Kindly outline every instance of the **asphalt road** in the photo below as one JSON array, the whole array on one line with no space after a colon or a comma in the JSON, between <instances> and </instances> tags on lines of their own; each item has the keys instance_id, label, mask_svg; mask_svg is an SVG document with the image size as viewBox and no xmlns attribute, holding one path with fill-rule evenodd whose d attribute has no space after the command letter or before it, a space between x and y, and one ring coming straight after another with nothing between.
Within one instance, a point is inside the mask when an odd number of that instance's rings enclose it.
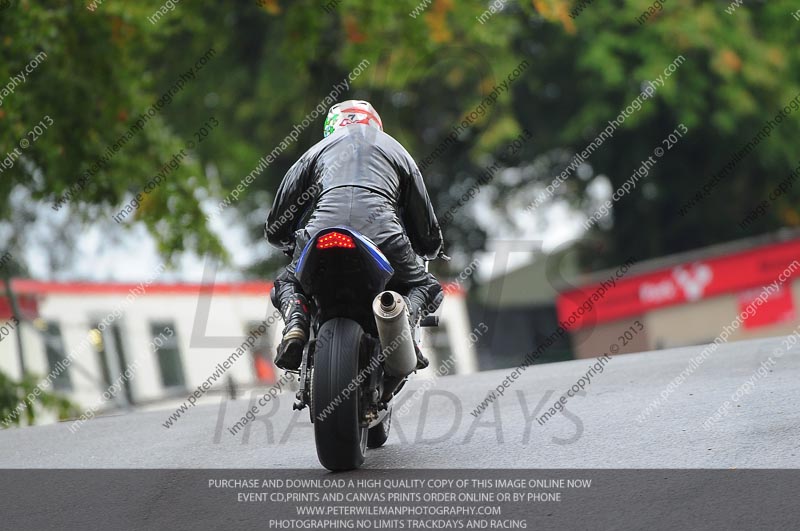
<instances>
[{"instance_id":1,"label":"asphalt road","mask_svg":"<svg viewBox=\"0 0 800 531\"><path fill-rule=\"evenodd\" d=\"M505 395L477 419L470 413L510 371L506 370L442 377L416 400L412 395L426 380L416 379L403 397L411 403L407 414L395 419L391 436L385 447L367 452L366 468L798 468L800 464L800 389L800 346L775 359L773 351L781 346L781 337L722 345L640 423L636 418L699 353L702 346L614 357L605 366L604 373L594 376L584 395L568 399L565 410L542 425L533 417L541 415L588 370L594 360L579 360L531 367L505 391ZM0 431L0 468L319 468L308 411L292 412L290 396L284 394L277 407L266 406L250 429L233 436L227 430L260 394L193 408L167 430L162 424L173 410L139 412L95 419L73 434L62 424ZM749 379L752 387L725 416L706 429L702 424ZM774 362L764 376L758 375L758 368L773 355Z\"/></svg>"}]
</instances>

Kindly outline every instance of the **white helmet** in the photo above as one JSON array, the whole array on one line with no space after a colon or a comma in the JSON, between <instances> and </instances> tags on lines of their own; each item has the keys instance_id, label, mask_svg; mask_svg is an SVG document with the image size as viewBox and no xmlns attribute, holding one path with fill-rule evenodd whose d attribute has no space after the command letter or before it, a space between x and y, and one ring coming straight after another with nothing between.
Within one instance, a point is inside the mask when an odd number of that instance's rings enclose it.
<instances>
[{"instance_id":1,"label":"white helmet","mask_svg":"<svg viewBox=\"0 0 800 531\"><path fill-rule=\"evenodd\" d=\"M333 105L328 112L324 126L324 138L345 126L355 124L365 124L376 128L383 131L382 122L378 114L369 102L361 100L349 100Z\"/></svg>"}]
</instances>

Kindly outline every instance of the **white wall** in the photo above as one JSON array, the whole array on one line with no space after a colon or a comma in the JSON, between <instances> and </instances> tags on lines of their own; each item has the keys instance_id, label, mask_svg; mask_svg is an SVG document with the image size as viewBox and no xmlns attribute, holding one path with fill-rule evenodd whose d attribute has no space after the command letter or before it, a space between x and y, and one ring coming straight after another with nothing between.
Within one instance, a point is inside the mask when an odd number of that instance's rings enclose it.
<instances>
[{"instance_id":1,"label":"white wall","mask_svg":"<svg viewBox=\"0 0 800 531\"><path fill-rule=\"evenodd\" d=\"M140 296L131 302L126 301L124 294L94 295L83 296L54 294L47 297L40 307L42 319L59 322L68 353L82 342L88 333L93 322L101 321L119 308L123 314L112 321L121 327L125 360L135 373L130 382L135 401L146 401L163 397L167 391L163 386L157 357L150 347L152 336L151 325L164 322L170 324L177 338L187 390L194 390L216 371L216 365L229 357L246 339L248 322L258 322L265 319L265 309L269 303L267 296L214 294L211 300L207 326L197 327L195 345L191 346L194 323L198 307L198 294L160 294ZM97 400L104 390L97 382L102 382L101 369L97 353L92 347L80 350L74 359L92 375L90 379L71 367L70 371L77 402L90 404ZM219 382L224 382L225 376L230 375L239 383L251 383L256 381L249 352L239 358ZM220 343L220 337L226 338L220 346L203 346L210 341ZM181 391L178 396L187 394Z\"/></svg>"},{"instance_id":2,"label":"white wall","mask_svg":"<svg viewBox=\"0 0 800 531\"><path fill-rule=\"evenodd\" d=\"M248 325L266 320L275 322L267 332L268 341L275 349L284 325L272 305L266 292L262 295L214 293L210 300L208 323L200 323L193 339L192 335L198 310L198 293L147 293L129 301L125 300L127 293L103 294L52 293L42 297L39 304L40 318L59 324L66 354L77 351L69 371L73 389L69 397L83 407L112 406L101 401L105 389L98 353L86 339L93 324L118 311L120 317L106 320L120 326L125 357L129 366L136 363L134 375L130 382L135 402L156 400L170 396L184 398L204 382L217 370L216 366L231 355L247 339ZM454 373L473 372L477 368L474 349L467 338L471 329L462 294L447 295L440 311L442 323L448 328L448 335L456 363ZM149 347L152 340L151 323L171 322L178 341L186 389L164 389L156 355ZM28 322L24 334L27 369L44 377L50 371L41 334ZM229 373L239 385L257 383L249 349L213 386L222 388ZM13 376L19 376L15 338L10 335L0 343L0 369ZM111 374L113 382L119 374Z\"/></svg>"}]
</instances>

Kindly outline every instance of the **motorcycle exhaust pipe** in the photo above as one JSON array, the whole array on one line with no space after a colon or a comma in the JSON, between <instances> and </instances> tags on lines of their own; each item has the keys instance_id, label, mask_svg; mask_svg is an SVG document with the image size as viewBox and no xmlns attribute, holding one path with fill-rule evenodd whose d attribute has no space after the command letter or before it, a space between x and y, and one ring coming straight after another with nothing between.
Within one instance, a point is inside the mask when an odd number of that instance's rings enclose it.
<instances>
[{"instance_id":1,"label":"motorcycle exhaust pipe","mask_svg":"<svg viewBox=\"0 0 800 531\"><path fill-rule=\"evenodd\" d=\"M383 359L385 373L392 377L401 379L406 377L416 369L417 361L413 337L408 318L408 310L402 296L392 291L384 291L373 300L373 310L382 349L380 355Z\"/></svg>"}]
</instances>

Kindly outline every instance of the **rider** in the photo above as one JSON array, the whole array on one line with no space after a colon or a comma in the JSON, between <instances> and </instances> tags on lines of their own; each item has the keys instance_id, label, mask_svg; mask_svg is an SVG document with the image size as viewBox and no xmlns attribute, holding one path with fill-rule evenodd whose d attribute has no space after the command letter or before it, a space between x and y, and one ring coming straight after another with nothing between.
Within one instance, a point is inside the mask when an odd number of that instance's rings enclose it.
<instances>
[{"instance_id":1,"label":"rider","mask_svg":"<svg viewBox=\"0 0 800 531\"><path fill-rule=\"evenodd\" d=\"M350 227L371 239L389 260L395 272L387 287L405 296L412 325L437 309L443 298L441 285L418 261L418 255L430 260L441 253L442 234L420 172L413 159L400 143L384 132L381 119L369 102L349 99L330 108L324 126L324 138L305 153L289 170L282 180L265 226L267 240L293 258L276 279L271 295L273 304L280 309L286 324L275 361L277 367L295 371L301 363L303 348L309 337L309 303L294 273L299 255L309 239L321 229L342 225ZM293 214L303 211L307 205L310 215L304 228L297 228L300 219ZM417 349L418 369L427 367L428 362Z\"/></svg>"}]
</instances>

